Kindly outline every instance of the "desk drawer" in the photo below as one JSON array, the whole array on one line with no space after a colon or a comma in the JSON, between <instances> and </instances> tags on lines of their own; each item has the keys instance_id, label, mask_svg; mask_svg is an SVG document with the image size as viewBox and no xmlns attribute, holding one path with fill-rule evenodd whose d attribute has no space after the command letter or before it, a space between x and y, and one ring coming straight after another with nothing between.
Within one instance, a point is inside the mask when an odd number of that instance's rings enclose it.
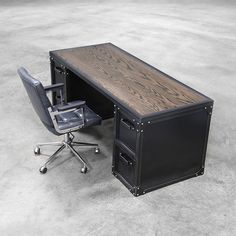
<instances>
[{"instance_id":1,"label":"desk drawer","mask_svg":"<svg viewBox=\"0 0 236 236\"><path fill-rule=\"evenodd\" d=\"M54 69L55 82L58 83L65 83L66 75L66 68L62 65L55 61L54 64L53 71Z\"/></svg>"},{"instance_id":2,"label":"desk drawer","mask_svg":"<svg viewBox=\"0 0 236 236\"><path fill-rule=\"evenodd\" d=\"M64 83L64 88L63 90L65 100L66 98L66 83L67 71L65 67L55 60L51 60L51 68L52 80L52 84L63 83ZM62 100L61 95L59 90L55 92L53 92L53 104L60 104Z\"/></svg>"},{"instance_id":3,"label":"desk drawer","mask_svg":"<svg viewBox=\"0 0 236 236\"><path fill-rule=\"evenodd\" d=\"M136 162L134 158L133 154L132 154L124 148L117 145L115 145L114 149L114 156L115 162L114 171L118 173L120 175L131 185L135 184L134 183L135 174Z\"/></svg>"},{"instance_id":4,"label":"desk drawer","mask_svg":"<svg viewBox=\"0 0 236 236\"><path fill-rule=\"evenodd\" d=\"M136 129L136 125L131 118L129 118L122 113L121 112L119 116L118 127L118 135L117 139L118 139L131 149L131 150L135 152L136 146L136 138L137 134Z\"/></svg>"}]
</instances>

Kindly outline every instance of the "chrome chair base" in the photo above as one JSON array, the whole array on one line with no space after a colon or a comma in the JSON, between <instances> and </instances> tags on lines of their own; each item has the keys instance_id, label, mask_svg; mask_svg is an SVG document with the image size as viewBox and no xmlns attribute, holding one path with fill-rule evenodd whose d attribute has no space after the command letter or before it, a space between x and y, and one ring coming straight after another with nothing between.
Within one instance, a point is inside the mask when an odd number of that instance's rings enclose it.
<instances>
[{"instance_id":1,"label":"chrome chair base","mask_svg":"<svg viewBox=\"0 0 236 236\"><path fill-rule=\"evenodd\" d=\"M94 149L95 154L99 154L100 152L100 148L99 150L98 144L82 142L77 142L73 141L74 137L75 136L71 133L68 133L64 134L64 139L62 142L58 142L42 143L37 144L34 150L35 155L40 155L40 147L43 146L49 145L52 146L59 146L59 147L48 159L45 163L39 170L41 174L45 174L47 171L47 166L59 157L58 155L62 150L66 148L70 150L74 155L75 158L81 162L82 162L83 166L81 169L81 173L82 173L86 174L88 170L88 165L84 159L81 156L74 148L73 146L92 146L96 147Z\"/></svg>"}]
</instances>

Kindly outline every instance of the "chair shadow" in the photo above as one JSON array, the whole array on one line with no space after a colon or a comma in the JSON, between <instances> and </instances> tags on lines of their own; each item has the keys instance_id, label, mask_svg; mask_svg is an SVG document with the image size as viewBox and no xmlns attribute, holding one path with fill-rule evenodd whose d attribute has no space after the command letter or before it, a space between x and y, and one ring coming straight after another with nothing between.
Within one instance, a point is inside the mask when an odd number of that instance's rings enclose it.
<instances>
[{"instance_id":1,"label":"chair shadow","mask_svg":"<svg viewBox=\"0 0 236 236\"><path fill-rule=\"evenodd\" d=\"M80 183L78 188L85 188L88 186L94 186L101 183L110 182L113 180L111 172L112 164L111 157L112 159L113 135L113 119L104 122L104 126L91 127L84 129L79 130L83 135L82 140L86 142L94 142L98 141L101 152L98 154L94 154L94 148L89 147L75 146L76 151L83 157L88 164L88 171L86 175L79 173L75 170L80 170L84 165L78 160L78 167L76 162L71 159L75 157L73 153L67 149L63 150L58 156L58 159L53 162L49 165L48 172L52 171L59 167L63 168L62 165L67 165L66 162L70 161L70 165L66 166L66 171L61 172L60 174L66 184L71 178L70 174L76 172L77 172L79 178L78 182L73 184L73 189L78 189L77 183ZM46 152L54 153L57 147L51 147L49 148L45 148L45 150L41 155L49 157L50 155ZM75 137L75 140L79 140L79 133L74 133Z\"/></svg>"}]
</instances>

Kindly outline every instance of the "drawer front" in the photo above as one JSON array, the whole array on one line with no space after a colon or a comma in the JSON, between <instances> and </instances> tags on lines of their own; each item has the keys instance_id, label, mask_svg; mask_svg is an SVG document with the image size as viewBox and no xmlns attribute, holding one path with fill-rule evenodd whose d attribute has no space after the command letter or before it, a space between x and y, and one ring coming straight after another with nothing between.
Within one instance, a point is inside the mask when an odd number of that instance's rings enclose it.
<instances>
[{"instance_id":1,"label":"drawer front","mask_svg":"<svg viewBox=\"0 0 236 236\"><path fill-rule=\"evenodd\" d=\"M129 118L122 113L120 113L119 117L119 121L117 122L119 127L118 128L118 135L117 139L118 139L131 149L131 150L135 152L136 146L136 135L137 137L136 129L136 125L132 119L130 118Z\"/></svg>"},{"instance_id":2,"label":"drawer front","mask_svg":"<svg viewBox=\"0 0 236 236\"><path fill-rule=\"evenodd\" d=\"M66 72L66 68L62 65L56 61L54 61L54 65L53 69L55 78L55 82L58 83L65 83Z\"/></svg>"},{"instance_id":3,"label":"drawer front","mask_svg":"<svg viewBox=\"0 0 236 236\"><path fill-rule=\"evenodd\" d=\"M115 160L114 164L115 164L114 168L115 172L116 172L122 176L130 185L134 185L135 177L136 163L133 156L126 150L119 146L115 145L114 149L115 147L114 157L113 157Z\"/></svg>"}]
</instances>

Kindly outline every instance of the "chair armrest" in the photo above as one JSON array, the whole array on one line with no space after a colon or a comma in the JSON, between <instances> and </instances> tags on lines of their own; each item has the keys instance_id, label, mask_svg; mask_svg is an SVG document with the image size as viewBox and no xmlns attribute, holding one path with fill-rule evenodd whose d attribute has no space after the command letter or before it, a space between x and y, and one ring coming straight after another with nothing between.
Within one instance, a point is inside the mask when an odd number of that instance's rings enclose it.
<instances>
[{"instance_id":1,"label":"chair armrest","mask_svg":"<svg viewBox=\"0 0 236 236\"><path fill-rule=\"evenodd\" d=\"M55 91L63 88L64 84L65 83L56 83L58 84L53 84L48 86L44 86L44 88L46 92L51 91Z\"/></svg>"},{"instance_id":2,"label":"chair armrest","mask_svg":"<svg viewBox=\"0 0 236 236\"><path fill-rule=\"evenodd\" d=\"M56 106L56 109L59 111L65 111L70 109L79 108L83 107L86 103L85 101L75 101L64 105L60 105Z\"/></svg>"}]
</instances>

